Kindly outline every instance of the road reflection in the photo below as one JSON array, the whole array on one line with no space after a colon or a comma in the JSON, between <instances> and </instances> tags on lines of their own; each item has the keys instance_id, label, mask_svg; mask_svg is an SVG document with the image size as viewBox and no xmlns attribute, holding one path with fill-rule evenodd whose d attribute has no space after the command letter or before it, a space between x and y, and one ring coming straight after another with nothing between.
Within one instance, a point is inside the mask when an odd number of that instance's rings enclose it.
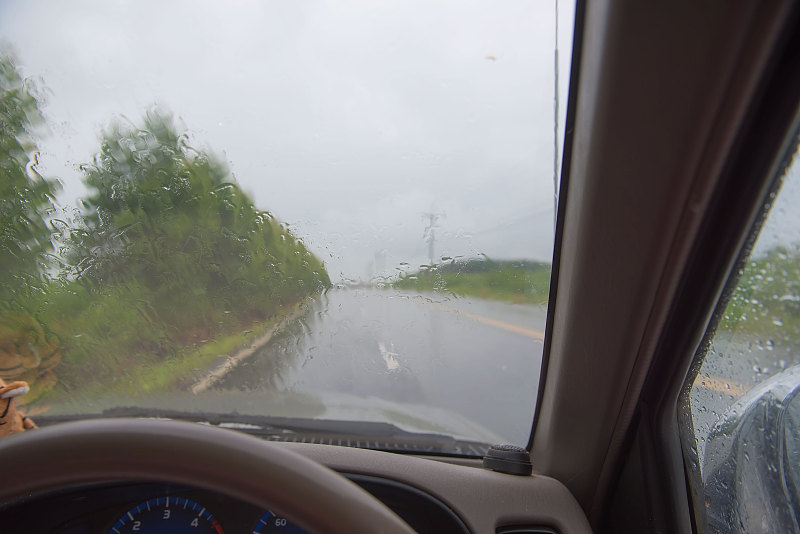
<instances>
[{"instance_id":1,"label":"road reflection","mask_svg":"<svg viewBox=\"0 0 800 534\"><path fill-rule=\"evenodd\" d=\"M314 303L303 317L293 322L255 355L232 371L215 386L216 390L299 393L317 396L323 404L340 402L343 394L367 406L385 401L394 405L411 407L421 419L433 416L434 409L447 410L485 428L507 441L526 444L530 430L538 385L542 348L541 339L529 333L544 330L545 311L542 307L485 301L447 298L399 292L359 289L332 291ZM449 421L432 421L445 426Z\"/></svg>"}]
</instances>

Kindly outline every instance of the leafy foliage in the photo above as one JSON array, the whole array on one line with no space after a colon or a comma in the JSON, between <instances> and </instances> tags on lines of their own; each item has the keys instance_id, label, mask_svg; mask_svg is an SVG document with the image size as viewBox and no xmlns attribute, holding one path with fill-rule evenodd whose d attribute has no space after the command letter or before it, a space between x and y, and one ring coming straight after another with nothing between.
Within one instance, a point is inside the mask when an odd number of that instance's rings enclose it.
<instances>
[{"instance_id":1,"label":"leafy foliage","mask_svg":"<svg viewBox=\"0 0 800 534\"><path fill-rule=\"evenodd\" d=\"M276 304L288 302L303 294L319 292L331 284L321 262L268 212L256 209L252 201L240 188L225 165L214 157L190 147L186 133L178 133L170 116L155 111L147 114L142 129L116 122L104 133L100 152L92 165L86 167L86 182L94 191L85 202L90 210L86 217L87 227L74 252L77 276L94 285L122 284L135 280L154 294L154 307L169 315L176 326L187 307L194 310L210 308L263 317Z\"/></svg>"},{"instance_id":2,"label":"leafy foliage","mask_svg":"<svg viewBox=\"0 0 800 534\"><path fill-rule=\"evenodd\" d=\"M794 346L800 337L800 248L775 247L763 257L753 258L748 262L730 299L722 318L719 328L757 334L769 343Z\"/></svg>"},{"instance_id":3,"label":"leafy foliage","mask_svg":"<svg viewBox=\"0 0 800 534\"><path fill-rule=\"evenodd\" d=\"M58 188L57 182L41 177L37 170L37 148L33 138L33 130L43 122L35 92L35 86L21 77L14 58L7 54L0 54L0 280L4 281L0 287L0 299L6 307L22 305L32 286L38 286L38 275L43 254L51 249L50 230L46 221L47 211Z\"/></svg>"},{"instance_id":4,"label":"leafy foliage","mask_svg":"<svg viewBox=\"0 0 800 534\"><path fill-rule=\"evenodd\" d=\"M65 334L68 355L62 372L79 381L82 367L90 365L101 375L123 374L134 364L180 355L183 348L263 322L291 306L326 289L331 285L323 263L268 212L259 210L237 184L226 165L212 155L190 146L187 133L178 131L170 115L155 110L146 114L141 127L116 121L103 133L100 150L91 165L84 166L85 181L91 192L85 200L83 223L69 229L62 255L69 271L60 289L53 291L47 310L48 320Z\"/></svg>"},{"instance_id":5,"label":"leafy foliage","mask_svg":"<svg viewBox=\"0 0 800 534\"><path fill-rule=\"evenodd\" d=\"M26 380L33 389L30 399L53 386L57 376L50 370L61 360L60 340L37 319L32 301L34 297L46 292L47 282L43 278L45 256L52 250L48 212L58 188L57 182L41 177L37 169L38 152L34 139L34 130L43 123L34 84L22 78L13 56L0 52L0 282L0 377L7 380Z\"/></svg>"}]
</instances>

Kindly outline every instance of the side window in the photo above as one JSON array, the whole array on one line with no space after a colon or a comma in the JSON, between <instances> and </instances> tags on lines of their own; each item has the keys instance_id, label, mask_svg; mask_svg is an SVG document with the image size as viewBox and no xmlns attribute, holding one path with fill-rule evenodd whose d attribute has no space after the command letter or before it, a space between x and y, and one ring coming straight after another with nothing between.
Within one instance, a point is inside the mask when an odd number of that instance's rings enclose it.
<instances>
[{"instance_id":1,"label":"side window","mask_svg":"<svg viewBox=\"0 0 800 534\"><path fill-rule=\"evenodd\" d=\"M800 332L800 166L796 151L794 156L748 260L728 301L693 382L683 391L680 412L682 438L698 529L702 533L758 533L765 532L800 533L800 510L798 498L800 479Z\"/></svg>"}]
</instances>

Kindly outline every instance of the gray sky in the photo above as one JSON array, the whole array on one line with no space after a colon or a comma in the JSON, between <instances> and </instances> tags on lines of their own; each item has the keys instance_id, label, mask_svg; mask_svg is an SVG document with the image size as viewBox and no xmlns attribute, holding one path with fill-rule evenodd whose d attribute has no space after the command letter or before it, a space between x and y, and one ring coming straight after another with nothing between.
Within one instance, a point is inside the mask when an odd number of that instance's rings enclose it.
<instances>
[{"instance_id":1,"label":"gray sky","mask_svg":"<svg viewBox=\"0 0 800 534\"><path fill-rule=\"evenodd\" d=\"M325 261L334 280L372 275L375 257L382 251L388 273L405 261L412 268L427 262L424 212L444 213L436 230L436 256L475 256L549 260L552 254L553 188L553 77L554 9L552 2L335 2L164 2L158 1L42 2L25 0L0 5L0 38L11 45L26 75L40 79L47 91L45 111L50 132L39 142L44 173L63 180L62 202L72 207L83 193L77 164L89 161L98 149L98 132L119 114L138 124L145 109L155 104L173 112L192 133L194 144L214 151L228 161L239 183L253 196L258 207L269 210L286 223ZM564 112L571 39L572 5L560 1L561 108Z\"/></svg>"},{"instance_id":2,"label":"gray sky","mask_svg":"<svg viewBox=\"0 0 800 534\"><path fill-rule=\"evenodd\" d=\"M768 217L761 228L761 232L752 251L754 257L764 256L772 249L778 246L789 247L800 247L800 211L798 207L800 203L800 147L796 147L792 161L786 170L780 190L768 213Z\"/></svg>"}]
</instances>

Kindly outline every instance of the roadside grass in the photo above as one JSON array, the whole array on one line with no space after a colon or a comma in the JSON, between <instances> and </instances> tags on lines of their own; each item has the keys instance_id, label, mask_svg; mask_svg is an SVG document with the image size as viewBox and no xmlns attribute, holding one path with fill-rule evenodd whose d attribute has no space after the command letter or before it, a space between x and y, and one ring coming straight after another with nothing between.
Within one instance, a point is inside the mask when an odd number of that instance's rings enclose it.
<instances>
[{"instance_id":1,"label":"roadside grass","mask_svg":"<svg viewBox=\"0 0 800 534\"><path fill-rule=\"evenodd\" d=\"M136 366L127 373L131 389L121 388L122 393L161 391L174 388L178 385L189 387L206 371L215 365L219 360L223 359L239 350L250 346L254 340L279 324L288 315L298 309L299 305L286 307L274 317L268 320L256 322L246 329L241 331L220 335L214 339L194 347L181 350L173 357L152 364Z\"/></svg>"},{"instance_id":2,"label":"roadside grass","mask_svg":"<svg viewBox=\"0 0 800 534\"><path fill-rule=\"evenodd\" d=\"M142 352L95 359L99 367L77 370L69 359L59 366L59 374L70 378L60 380L53 389L43 394L32 406L45 408L50 403L59 404L72 395L87 396L102 395L129 396L178 388L189 389L198 378L218 363L239 350L250 346L256 339L275 327L287 316L299 310L303 303L294 303L283 307L269 319L255 322L248 326L221 332L208 341L202 340L193 345L180 348L163 358L148 352ZM75 378L82 373L83 379ZM109 373L113 373L113 377L108 379Z\"/></svg>"},{"instance_id":3,"label":"roadside grass","mask_svg":"<svg viewBox=\"0 0 800 534\"><path fill-rule=\"evenodd\" d=\"M456 262L438 266L405 276L393 284L394 288L444 293L517 303L540 304L547 302L549 293L550 265L545 263L522 261L471 260L464 262Z\"/></svg>"},{"instance_id":4,"label":"roadside grass","mask_svg":"<svg viewBox=\"0 0 800 534\"><path fill-rule=\"evenodd\" d=\"M753 342L769 347L780 346L796 348L800 342L800 249L794 248L777 247L771 250L764 256L748 261L722 315L718 328L723 331L735 332L753 337Z\"/></svg>"}]
</instances>

